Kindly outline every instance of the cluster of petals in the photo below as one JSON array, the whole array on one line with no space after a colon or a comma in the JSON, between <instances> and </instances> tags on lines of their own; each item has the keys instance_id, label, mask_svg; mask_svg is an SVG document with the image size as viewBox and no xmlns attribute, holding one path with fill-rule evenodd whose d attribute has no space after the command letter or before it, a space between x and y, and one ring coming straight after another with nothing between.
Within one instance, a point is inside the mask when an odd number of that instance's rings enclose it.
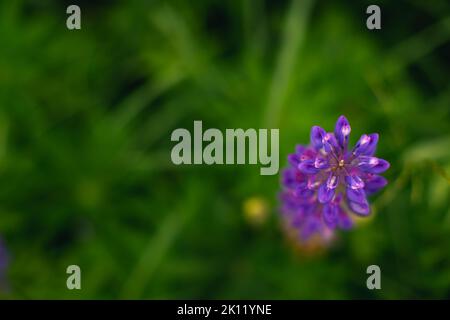
<instances>
[{"instance_id":1,"label":"cluster of petals","mask_svg":"<svg viewBox=\"0 0 450 320\"><path fill-rule=\"evenodd\" d=\"M387 185L387 180L380 175L389 168L389 164L386 160L375 157L375 153L379 137L377 133L363 134L351 150L348 145L351 128L349 122L344 116L340 116L336 123L334 132L327 132L319 126L312 127L309 146L298 145L294 153L288 156L289 165L283 172L282 184L283 188L281 193L282 211L292 226L299 230L302 238L307 238L316 233L326 234L338 227L344 229L351 228L352 224L351 212L362 217L370 214L370 207L367 196L376 192Z\"/></svg>"}]
</instances>

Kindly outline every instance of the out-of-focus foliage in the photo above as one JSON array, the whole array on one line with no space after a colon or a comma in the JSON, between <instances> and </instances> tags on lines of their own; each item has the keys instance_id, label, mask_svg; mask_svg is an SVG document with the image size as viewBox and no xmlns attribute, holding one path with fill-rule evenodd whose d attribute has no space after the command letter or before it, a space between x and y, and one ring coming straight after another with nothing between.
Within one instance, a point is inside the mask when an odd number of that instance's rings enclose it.
<instances>
[{"instance_id":1,"label":"out-of-focus foliage","mask_svg":"<svg viewBox=\"0 0 450 320\"><path fill-rule=\"evenodd\" d=\"M367 31L365 9L371 2L294 0L290 1L82 1L82 30L69 32L65 26L67 1L27 1L0 1L0 233L9 251L8 289L0 295L4 298L324 298L450 298L450 226L449 193L450 155L450 54L450 3L446 1L378 1L382 9L382 30ZM339 239L329 250L303 254L283 234L277 211L278 176L259 176L259 166L175 166L170 162L171 132L180 126L192 130L193 120L203 120L204 127L229 128L280 128L281 165L297 143L307 143L311 125L319 124L330 129L339 115L344 113L352 125L352 144L363 133L380 132L378 155L392 162L386 176L391 183L378 195L372 198L375 214L351 232L341 234ZM66 287L66 266L77 263L82 269L82 291L69 291ZM382 290L369 291L366 287L366 267L377 263L382 270Z\"/></svg>"}]
</instances>

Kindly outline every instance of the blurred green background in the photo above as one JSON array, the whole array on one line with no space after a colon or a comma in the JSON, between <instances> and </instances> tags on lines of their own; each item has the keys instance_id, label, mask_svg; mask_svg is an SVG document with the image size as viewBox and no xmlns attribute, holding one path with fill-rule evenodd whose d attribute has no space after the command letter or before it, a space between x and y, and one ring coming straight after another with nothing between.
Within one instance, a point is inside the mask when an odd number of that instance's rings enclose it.
<instances>
[{"instance_id":1,"label":"blurred green background","mask_svg":"<svg viewBox=\"0 0 450 320\"><path fill-rule=\"evenodd\" d=\"M449 193L450 153L450 3L444 0L376 1L382 10L382 30L369 31L366 27L366 8L373 1L249 1L13 1L0 2L0 232L11 259L0 298L103 299L205 298L318 299L339 299L450 298L450 226ZM318 124L330 130L341 113L347 116L352 126L351 144L363 133L379 132L380 140L377 155L391 162L391 168L385 175L391 183L371 200L375 214L352 231L339 234L339 239L328 251L311 249L307 254L283 234L278 211L279 176L260 176L259 165L235 166L175 166L170 162L171 132L177 128L193 129L193 120L202 120L205 128L280 128L280 166L298 143L308 143L310 126ZM82 7L82 30L69 32L66 27L66 7L75 2ZM66 289L66 269L69 264L78 264L82 271L82 291ZM366 268L373 263L381 266L382 290L366 289Z\"/></svg>"}]
</instances>

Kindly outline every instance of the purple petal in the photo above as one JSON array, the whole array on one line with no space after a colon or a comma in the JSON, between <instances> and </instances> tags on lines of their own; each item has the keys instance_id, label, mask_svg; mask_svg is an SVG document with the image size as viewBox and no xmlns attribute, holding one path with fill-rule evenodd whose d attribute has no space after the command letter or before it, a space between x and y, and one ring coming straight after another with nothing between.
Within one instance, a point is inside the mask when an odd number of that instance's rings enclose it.
<instances>
[{"instance_id":1,"label":"purple petal","mask_svg":"<svg viewBox=\"0 0 450 320\"><path fill-rule=\"evenodd\" d=\"M339 144L342 148L346 148L348 144L349 135L351 131L351 128L349 123L345 116L341 115L343 116L340 116L336 123L335 130L335 135Z\"/></svg>"},{"instance_id":2,"label":"purple petal","mask_svg":"<svg viewBox=\"0 0 450 320\"><path fill-rule=\"evenodd\" d=\"M386 160L374 157L368 156L360 156L358 159L358 166L361 170L366 172L378 174L383 172L387 170L390 166L390 165Z\"/></svg>"},{"instance_id":3,"label":"purple petal","mask_svg":"<svg viewBox=\"0 0 450 320\"><path fill-rule=\"evenodd\" d=\"M351 176L349 175L345 177L345 179L349 188L354 189L360 189L364 187L364 182L359 176L355 175Z\"/></svg>"},{"instance_id":4,"label":"purple petal","mask_svg":"<svg viewBox=\"0 0 450 320\"><path fill-rule=\"evenodd\" d=\"M342 208L338 207L338 223L339 227L345 230L351 229L353 225L353 222L349 216Z\"/></svg>"},{"instance_id":5,"label":"purple petal","mask_svg":"<svg viewBox=\"0 0 450 320\"><path fill-rule=\"evenodd\" d=\"M347 197L350 201L360 203L365 203L367 202L366 195L363 189L354 189L347 187L346 190Z\"/></svg>"},{"instance_id":6,"label":"purple petal","mask_svg":"<svg viewBox=\"0 0 450 320\"><path fill-rule=\"evenodd\" d=\"M373 175L373 176L367 179L365 184L365 188L366 193L371 194L376 192L381 189L385 186L387 185L387 181L384 177L376 175Z\"/></svg>"},{"instance_id":7,"label":"purple petal","mask_svg":"<svg viewBox=\"0 0 450 320\"><path fill-rule=\"evenodd\" d=\"M337 153L339 149L340 148L336 139L333 133L326 133L324 137L323 138L322 143L324 148L327 153L333 152Z\"/></svg>"},{"instance_id":8,"label":"purple petal","mask_svg":"<svg viewBox=\"0 0 450 320\"><path fill-rule=\"evenodd\" d=\"M334 197L333 202L335 205L340 205L340 203L343 198L343 197L342 193L339 193Z\"/></svg>"},{"instance_id":9,"label":"purple petal","mask_svg":"<svg viewBox=\"0 0 450 320\"><path fill-rule=\"evenodd\" d=\"M283 178L282 182L285 187L289 189L295 190L301 188L307 188L307 181L305 180L301 180L300 177L295 176L297 175L283 174Z\"/></svg>"},{"instance_id":10,"label":"purple petal","mask_svg":"<svg viewBox=\"0 0 450 320\"><path fill-rule=\"evenodd\" d=\"M327 188L326 184L323 184L319 187L318 192L318 199L320 203L326 203L332 200L333 197L335 193L335 189L331 189Z\"/></svg>"},{"instance_id":11,"label":"purple petal","mask_svg":"<svg viewBox=\"0 0 450 320\"><path fill-rule=\"evenodd\" d=\"M338 220L338 209L336 205L329 204L325 204L323 208L323 218L325 223L329 228L333 229L336 227Z\"/></svg>"},{"instance_id":12,"label":"purple petal","mask_svg":"<svg viewBox=\"0 0 450 320\"><path fill-rule=\"evenodd\" d=\"M300 163L300 159L299 155L295 154L289 154L288 157L288 161L292 166L297 167Z\"/></svg>"},{"instance_id":13,"label":"purple petal","mask_svg":"<svg viewBox=\"0 0 450 320\"><path fill-rule=\"evenodd\" d=\"M315 233L320 231L322 224L318 217L314 216L309 216L309 217L305 223L300 236L302 240L306 240L310 237Z\"/></svg>"},{"instance_id":14,"label":"purple petal","mask_svg":"<svg viewBox=\"0 0 450 320\"><path fill-rule=\"evenodd\" d=\"M295 181L294 176L292 173L292 170L286 169L285 169L282 174L282 183L283 185L291 188Z\"/></svg>"},{"instance_id":15,"label":"purple petal","mask_svg":"<svg viewBox=\"0 0 450 320\"><path fill-rule=\"evenodd\" d=\"M312 176L308 176L307 185L308 189L313 190L317 189L321 184L321 181L317 176L313 175Z\"/></svg>"},{"instance_id":16,"label":"purple petal","mask_svg":"<svg viewBox=\"0 0 450 320\"><path fill-rule=\"evenodd\" d=\"M338 176L337 176L332 173L331 172L328 178L326 183L326 187L329 189L336 189L336 188L338 185L339 181Z\"/></svg>"},{"instance_id":17,"label":"purple petal","mask_svg":"<svg viewBox=\"0 0 450 320\"><path fill-rule=\"evenodd\" d=\"M356 156L362 155L369 156L373 155L375 151L378 141L379 137L377 133L372 133L374 134L368 134L370 135L363 134L355 146L352 152Z\"/></svg>"},{"instance_id":18,"label":"purple petal","mask_svg":"<svg viewBox=\"0 0 450 320\"><path fill-rule=\"evenodd\" d=\"M298 165L298 169L303 173L308 174L314 174L320 171L320 169L316 168L314 164L315 161L313 160L305 160Z\"/></svg>"},{"instance_id":19,"label":"purple petal","mask_svg":"<svg viewBox=\"0 0 450 320\"><path fill-rule=\"evenodd\" d=\"M299 228L304 224L304 220L305 216L303 211L299 211L296 215L292 217L291 223L293 227L298 228Z\"/></svg>"},{"instance_id":20,"label":"purple petal","mask_svg":"<svg viewBox=\"0 0 450 320\"><path fill-rule=\"evenodd\" d=\"M314 191L307 188L307 187L300 186L294 190L294 195L298 197L304 198L308 198L313 196L314 195Z\"/></svg>"},{"instance_id":21,"label":"purple petal","mask_svg":"<svg viewBox=\"0 0 450 320\"><path fill-rule=\"evenodd\" d=\"M315 158L314 166L318 169L325 169L329 167L329 164L328 159L319 156Z\"/></svg>"},{"instance_id":22,"label":"purple petal","mask_svg":"<svg viewBox=\"0 0 450 320\"><path fill-rule=\"evenodd\" d=\"M325 130L318 126L313 126L311 130L310 136L311 144L315 149L321 149L323 146L322 141L326 133Z\"/></svg>"},{"instance_id":23,"label":"purple petal","mask_svg":"<svg viewBox=\"0 0 450 320\"><path fill-rule=\"evenodd\" d=\"M357 214L362 216L366 216L370 214L370 208L368 203L367 202L363 203L359 203L351 201L348 201L348 204L351 210Z\"/></svg>"},{"instance_id":24,"label":"purple petal","mask_svg":"<svg viewBox=\"0 0 450 320\"><path fill-rule=\"evenodd\" d=\"M301 161L305 160L304 154L307 150L307 148L305 146L298 144L295 149L295 153L291 154L288 155L288 162L293 166L297 168L297 167Z\"/></svg>"},{"instance_id":25,"label":"purple petal","mask_svg":"<svg viewBox=\"0 0 450 320\"><path fill-rule=\"evenodd\" d=\"M301 144L297 145L296 146L295 151L296 149L296 154L300 155L304 153L306 149L307 148L303 145L299 145Z\"/></svg>"},{"instance_id":26,"label":"purple petal","mask_svg":"<svg viewBox=\"0 0 450 320\"><path fill-rule=\"evenodd\" d=\"M317 155L317 151L311 148L307 149L305 149L303 153L300 156L300 160L302 161L307 160L311 160L315 159Z\"/></svg>"}]
</instances>

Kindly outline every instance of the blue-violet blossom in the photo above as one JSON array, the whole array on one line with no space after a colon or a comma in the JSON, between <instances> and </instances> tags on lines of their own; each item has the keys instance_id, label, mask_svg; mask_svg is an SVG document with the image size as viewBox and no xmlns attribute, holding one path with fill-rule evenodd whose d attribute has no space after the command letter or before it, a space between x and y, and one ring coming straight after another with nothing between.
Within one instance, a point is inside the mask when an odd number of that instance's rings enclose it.
<instances>
[{"instance_id":1,"label":"blue-violet blossom","mask_svg":"<svg viewBox=\"0 0 450 320\"><path fill-rule=\"evenodd\" d=\"M390 165L387 161L374 156L379 137L377 133L362 135L354 147L350 151L348 144L351 128L349 122L344 116L340 116L336 124L334 132L327 132L319 126L312 126L309 146L297 145L295 153L288 155L289 166L283 171L282 185L283 189L280 196L282 204L282 211L291 226L299 231L301 239L305 240L316 233L326 238L335 228L347 229L351 228L353 224L350 211L360 216L366 216L370 214L370 207L366 196L381 189L387 184L387 180L379 175L388 169Z\"/></svg>"}]
</instances>

